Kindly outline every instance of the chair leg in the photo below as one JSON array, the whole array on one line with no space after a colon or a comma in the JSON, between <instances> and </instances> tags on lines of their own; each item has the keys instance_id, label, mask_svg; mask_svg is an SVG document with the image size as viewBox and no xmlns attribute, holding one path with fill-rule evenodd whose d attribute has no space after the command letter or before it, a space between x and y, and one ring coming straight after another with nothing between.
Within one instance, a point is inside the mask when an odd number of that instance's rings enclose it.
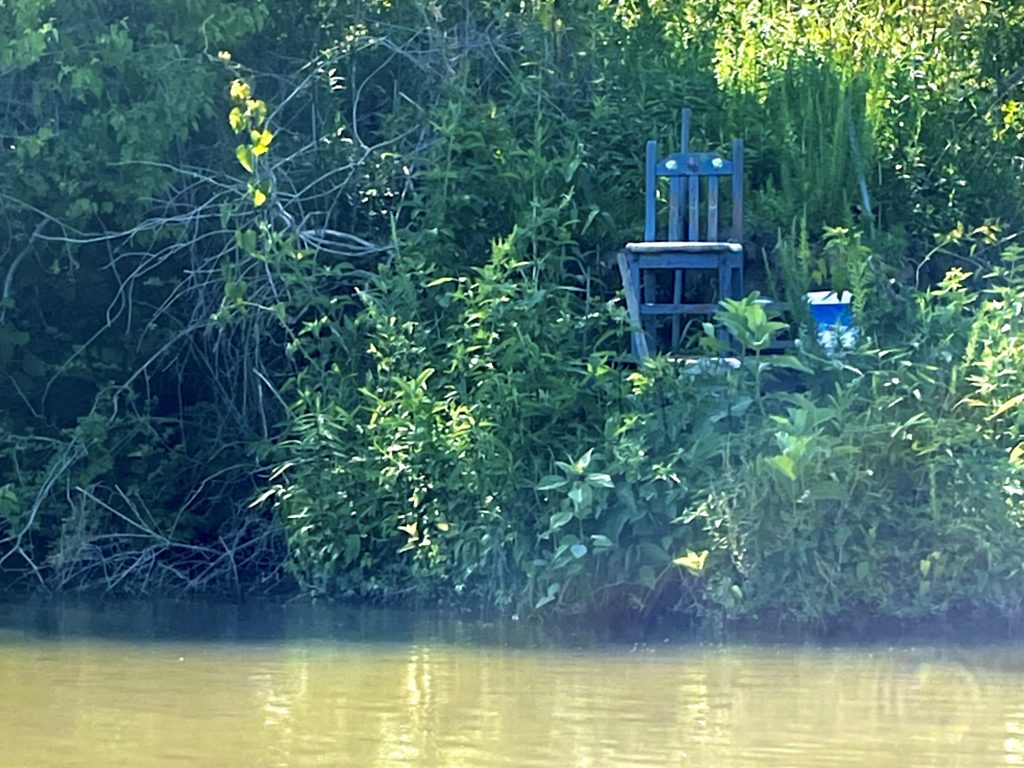
<instances>
[{"instance_id":1,"label":"chair leg","mask_svg":"<svg viewBox=\"0 0 1024 768\"><path fill-rule=\"evenodd\" d=\"M653 305L657 303L656 290L656 276L653 270L647 269L642 270L643 288L643 296L642 303L645 305ZM644 316L643 328L651 344L655 347L657 346L657 318L654 314Z\"/></svg>"},{"instance_id":2,"label":"chair leg","mask_svg":"<svg viewBox=\"0 0 1024 768\"><path fill-rule=\"evenodd\" d=\"M742 298L744 294L743 280L742 257L733 257L731 265L731 278L733 298L738 299Z\"/></svg>"},{"instance_id":3,"label":"chair leg","mask_svg":"<svg viewBox=\"0 0 1024 768\"><path fill-rule=\"evenodd\" d=\"M678 307L682 302L683 289L684 283L684 271L680 269L674 271L673 276L673 304ZM672 315L671 342L671 348L674 352L679 346L681 333L681 315L677 313Z\"/></svg>"},{"instance_id":4,"label":"chair leg","mask_svg":"<svg viewBox=\"0 0 1024 768\"><path fill-rule=\"evenodd\" d=\"M624 290L628 314L631 326L631 344L632 352L640 361L649 356L647 340L642 327L640 308L639 273L639 267L635 258L630 258L625 252L619 252L617 259Z\"/></svg>"}]
</instances>

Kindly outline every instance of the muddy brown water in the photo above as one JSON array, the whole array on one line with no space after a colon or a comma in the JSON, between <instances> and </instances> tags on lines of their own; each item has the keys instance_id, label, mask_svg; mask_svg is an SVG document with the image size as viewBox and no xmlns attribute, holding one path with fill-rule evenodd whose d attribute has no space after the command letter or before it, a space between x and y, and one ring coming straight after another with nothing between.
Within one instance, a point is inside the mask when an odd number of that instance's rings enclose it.
<instances>
[{"instance_id":1,"label":"muddy brown water","mask_svg":"<svg viewBox=\"0 0 1024 768\"><path fill-rule=\"evenodd\" d=\"M640 646L585 642L547 643L530 629L393 613L309 607L75 603L0 605L0 767L5 768L82 768L200 766L223 768L546 766L575 768L688 766L778 768L1024 765L1024 647L1012 644L935 645L870 643L846 646L662 643Z\"/></svg>"}]
</instances>

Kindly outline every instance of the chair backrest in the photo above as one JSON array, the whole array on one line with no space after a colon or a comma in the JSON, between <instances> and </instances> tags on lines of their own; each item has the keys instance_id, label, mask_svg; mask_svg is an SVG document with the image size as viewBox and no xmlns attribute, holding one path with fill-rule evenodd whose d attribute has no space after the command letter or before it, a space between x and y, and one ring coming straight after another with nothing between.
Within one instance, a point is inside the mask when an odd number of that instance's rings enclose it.
<instances>
[{"instance_id":1,"label":"chair backrest","mask_svg":"<svg viewBox=\"0 0 1024 768\"><path fill-rule=\"evenodd\" d=\"M658 161L656 140L648 141L646 148L645 179L646 196L645 213L645 241L654 242L665 239L673 241L719 242L719 205L720 177L731 177L730 189L732 222L729 240L736 243L742 241L743 193L743 143L741 139L732 140L732 159L726 159L713 152L689 152L689 140L691 109L683 108L681 122L680 151ZM658 237L657 214L657 186L659 177L667 177L669 181L669 201L666 237ZM706 211L705 226L701 227L702 211Z\"/></svg>"}]
</instances>

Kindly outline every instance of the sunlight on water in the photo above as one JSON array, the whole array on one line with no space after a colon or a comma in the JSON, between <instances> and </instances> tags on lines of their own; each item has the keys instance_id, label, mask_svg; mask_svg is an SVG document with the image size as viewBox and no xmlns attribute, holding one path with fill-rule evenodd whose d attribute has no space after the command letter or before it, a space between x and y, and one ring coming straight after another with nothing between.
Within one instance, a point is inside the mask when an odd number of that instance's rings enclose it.
<instances>
[{"instance_id":1,"label":"sunlight on water","mask_svg":"<svg viewBox=\"0 0 1024 768\"><path fill-rule=\"evenodd\" d=\"M287 614L264 616L264 621L285 623L254 631L251 619L226 618L231 631L219 631L215 613L202 612L203 627L190 628L187 607L179 618L131 631L138 615L118 620L112 614L75 622L0 621L0 759L3 768L216 766L227 768L326 766L569 766L574 768L671 766L951 766L1024 765L1024 650L1009 647L945 648L683 647L559 649L467 642L436 626L424 632L390 617L350 632L354 614L332 619L328 612L296 629Z\"/></svg>"}]
</instances>

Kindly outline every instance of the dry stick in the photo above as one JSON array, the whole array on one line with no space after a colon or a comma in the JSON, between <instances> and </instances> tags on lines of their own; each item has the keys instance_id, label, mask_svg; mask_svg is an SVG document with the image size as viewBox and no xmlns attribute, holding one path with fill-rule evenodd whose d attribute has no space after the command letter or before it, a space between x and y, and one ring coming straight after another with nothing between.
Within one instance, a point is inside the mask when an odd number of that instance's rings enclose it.
<instances>
[{"instance_id":1,"label":"dry stick","mask_svg":"<svg viewBox=\"0 0 1024 768\"><path fill-rule=\"evenodd\" d=\"M7 543L14 542L8 551L0 557L0 567L12 556L17 555L24 559L43 588L48 587L39 567L23 547L23 542L26 535L33 527L40 509L58 480L72 466L87 455L86 451L76 439L72 439L67 445L62 459L51 468L38 491L32 505L27 519L13 539L9 539Z\"/></svg>"},{"instance_id":2,"label":"dry stick","mask_svg":"<svg viewBox=\"0 0 1024 768\"><path fill-rule=\"evenodd\" d=\"M145 584L147 585L153 568L158 567L182 583L189 589L202 589L215 579L225 578L239 590L241 583L238 567L240 559L239 553L249 546L255 547L271 536L267 531L248 541L243 539L247 526L244 521L234 532L219 537L220 548L207 547L173 540L145 523L134 503L120 488L115 487L115 492L127 506L131 514L126 514L88 490L80 487L75 489L81 495L119 518L138 532L121 534L105 534L91 539L99 551L99 559L103 567L105 587L110 590L119 588L140 571L148 567ZM119 549L108 555L103 554L104 543L118 546L131 542L131 549L127 551ZM151 541L151 545L140 549L136 546L139 541ZM259 553L255 553L243 562L248 562ZM168 562L168 557L177 558ZM64 583L70 580L65 576Z\"/></svg>"},{"instance_id":3,"label":"dry stick","mask_svg":"<svg viewBox=\"0 0 1024 768\"><path fill-rule=\"evenodd\" d=\"M32 251L33 243L41 234L45 226L50 220L45 218L39 222L30 236L25 247L13 260L7 271L3 286L2 297L3 303L0 307L0 323L6 320L7 302L11 295L14 278L21 263Z\"/></svg>"},{"instance_id":4,"label":"dry stick","mask_svg":"<svg viewBox=\"0 0 1024 768\"><path fill-rule=\"evenodd\" d=\"M849 141L852 159L857 176L857 181L863 208L869 224L869 237L873 238L875 234L875 227L874 216L861 158L852 112L848 112L847 117Z\"/></svg>"},{"instance_id":5,"label":"dry stick","mask_svg":"<svg viewBox=\"0 0 1024 768\"><path fill-rule=\"evenodd\" d=\"M219 262L234 250L228 243L234 229L214 225L220 220L219 205L223 200L243 196L243 180L222 178L207 169L143 161L137 164L172 171L184 182L166 202L161 212L121 231L83 232L5 194L1 196L42 218L29 242L43 241L69 247L105 243L110 250L108 266L119 286L107 309L104 325L57 370L57 376L135 307L134 285L182 252L191 254L193 268L156 310L153 320L169 314L183 302L197 299L192 318L116 387L111 419L117 417L122 398L115 395L149 379L150 371L170 356L180 360L182 354L194 354L215 376L222 364L232 368L241 350L263 338L263 317L246 322L239 334L220 334L211 348L195 344L196 335L209 326L210 306L215 309L222 294ZM78 578L92 580L97 571L110 589L147 570L142 585L149 586L154 573L176 573L193 586L207 583L226 567L237 586L239 565L270 561L279 575L283 571L281 558L274 553L280 545L279 529L271 525L251 533L246 524L222 536L220 550L175 541L145 523L138 508L117 488L128 514L83 488L81 499L108 509L130 528L130 532L90 537L79 534L55 555L56 581L63 586ZM369 146L360 140L363 155L344 167L325 174L274 204L273 214L307 247L342 258L372 258L391 249L330 226L332 208L361 165L387 147L407 139L415 130ZM0 559L0 565L16 555L25 559L38 581L45 583L44 574L22 546L57 481L85 454L85 447L72 441L39 490L31 511L22 529L2 542L12 546ZM275 404L287 407L263 370L261 354L246 370L253 377L245 392L255 386L257 418L266 421L263 386L273 394ZM279 179L277 187L294 189L288 169L319 149L315 140L271 167ZM178 239L155 251L133 247L143 235L166 232L170 226L182 228ZM272 303L280 298L274 276L264 264L261 280L254 280L254 296L268 296ZM178 566L170 567L160 559L173 556L191 568L201 561L209 564L197 574L189 575ZM295 87L274 113L309 89L314 78L310 73ZM198 254L197 246L210 239L220 239L226 244L210 256ZM5 295L13 291L13 276L26 254L17 256L5 279ZM302 211L312 198L329 204L326 211ZM189 497L194 500L215 477L229 469L204 478ZM226 389L218 395L221 403L234 407L236 393ZM341 278L355 281L372 275L367 270L352 270ZM359 99L355 98L352 113L358 138ZM251 222L258 216L232 214L235 222ZM243 410L231 415L242 423L251 416ZM374 71L357 86L360 94L374 76ZM53 224L59 235L43 233L47 224ZM429 133L419 127L420 143L427 141ZM147 539L154 545L140 550L138 544ZM193 202L201 190L203 202ZM294 212L303 223L296 227Z\"/></svg>"}]
</instances>

